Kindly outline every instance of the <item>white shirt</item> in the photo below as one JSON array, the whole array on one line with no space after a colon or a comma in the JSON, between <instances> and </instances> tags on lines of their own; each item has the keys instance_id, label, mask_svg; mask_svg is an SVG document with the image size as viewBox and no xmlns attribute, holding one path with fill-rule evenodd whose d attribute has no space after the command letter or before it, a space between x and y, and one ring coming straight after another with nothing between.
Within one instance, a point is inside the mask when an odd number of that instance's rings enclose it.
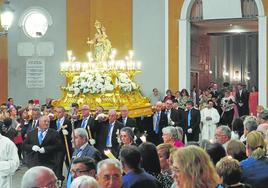
<instances>
[{"instance_id":1,"label":"white shirt","mask_svg":"<svg viewBox=\"0 0 268 188\"><path fill-rule=\"evenodd\" d=\"M17 153L17 149L14 143L8 138L0 134L0 144L1 142L0 149L0 154L1 152L0 159L0 187L3 188L12 188L12 176L15 172L19 166L19 158Z\"/></svg>"}]
</instances>

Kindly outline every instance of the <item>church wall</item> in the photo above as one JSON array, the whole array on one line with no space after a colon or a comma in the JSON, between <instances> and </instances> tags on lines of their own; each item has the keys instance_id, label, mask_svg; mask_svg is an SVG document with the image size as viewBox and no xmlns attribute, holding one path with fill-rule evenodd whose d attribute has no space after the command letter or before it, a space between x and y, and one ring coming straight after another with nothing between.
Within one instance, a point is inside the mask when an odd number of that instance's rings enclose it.
<instances>
[{"instance_id":1,"label":"church wall","mask_svg":"<svg viewBox=\"0 0 268 188\"><path fill-rule=\"evenodd\" d=\"M9 31L8 36L8 95L14 98L16 104L24 105L31 98L37 98L41 99L41 103L44 103L46 98L49 97L56 98L60 96L60 86L64 85L64 79L59 73L60 63L65 59L66 47L66 0L48 0L44 1L40 0L29 0L25 1L19 0L12 0L11 4L15 11L15 15L13 24ZM31 57L21 57L17 55L17 47L18 43L23 42L30 42L35 45L39 42L46 42L51 40L54 44L54 55L50 57L42 57L45 61L45 88L37 89L32 89L26 88L26 62L27 58L33 58ZM37 6L45 8L49 12L52 17L53 23L49 28L47 32L43 38L34 40L27 37L24 33L22 29L18 25L19 19L25 10L33 6Z\"/></svg>"},{"instance_id":2,"label":"church wall","mask_svg":"<svg viewBox=\"0 0 268 188\"><path fill-rule=\"evenodd\" d=\"M151 94L154 87L158 88L161 93L165 93L165 10L164 8L165 4L165 0L133 0L133 48L135 51L135 57L142 61L142 73L137 76L137 81L142 85L143 93L147 96Z\"/></svg>"},{"instance_id":3,"label":"church wall","mask_svg":"<svg viewBox=\"0 0 268 188\"><path fill-rule=\"evenodd\" d=\"M7 38L3 36L1 37L0 38L0 73L1 77L0 82L1 89L0 90L0 103L5 102L7 97ZM3 2L3 0L0 0L0 4L4 3ZM0 32L2 31L0 28Z\"/></svg>"}]
</instances>

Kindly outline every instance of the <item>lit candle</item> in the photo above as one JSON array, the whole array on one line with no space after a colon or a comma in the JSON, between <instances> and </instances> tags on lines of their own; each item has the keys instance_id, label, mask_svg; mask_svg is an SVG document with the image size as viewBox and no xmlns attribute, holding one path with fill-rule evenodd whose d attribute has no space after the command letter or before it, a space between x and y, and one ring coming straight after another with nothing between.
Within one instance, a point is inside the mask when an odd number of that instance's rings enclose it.
<instances>
[{"instance_id":1,"label":"lit candle","mask_svg":"<svg viewBox=\"0 0 268 188\"><path fill-rule=\"evenodd\" d=\"M116 159L116 158L111 152L108 148L107 150L104 150L104 154L110 159Z\"/></svg>"}]
</instances>

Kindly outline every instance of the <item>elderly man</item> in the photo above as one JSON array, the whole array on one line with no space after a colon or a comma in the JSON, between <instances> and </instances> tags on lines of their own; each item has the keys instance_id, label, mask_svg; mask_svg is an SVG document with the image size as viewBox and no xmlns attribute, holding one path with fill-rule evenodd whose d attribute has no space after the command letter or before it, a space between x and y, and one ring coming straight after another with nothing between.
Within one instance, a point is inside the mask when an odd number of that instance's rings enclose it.
<instances>
[{"instance_id":1,"label":"elderly man","mask_svg":"<svg viewBox=\"0 0 268 188\"><path fill-rule=\"evenodd\" d=\"M31 168L24 173L21 184L21 188L25 188L40 187L49 187L53 188L58 186L58 183L57 178L52 170L46 167L42 166L38 166Z\"/></svg>"},{"instance_id":2,"label":"elderly man","mask_svg":"<svg viewBox=\"0 0 268 188\"><path fill-rule=\"evenodd\" d=\"M91 115L90 111L90 107L87 105L83 105L81 109L82 117L82 119L75 122L75 128L84 128L87 132L90 139L93 139L94 135L92 135L94 119Z\"/></svg>"},{"instance_id":3,"label":"elderly man","mask_svg":"<svg viewBox=\"0 0 268 188\"><path fill-rule=\"evenodd\" d=\"M147 118L147 123L146 121L145 125L148 126L147 129L148 133L147 140L157 145L163 142L162 135L162 128L168 126L168 121L167 116L162 108L163 107L163 103L159 101L159 102L156 103L155 108L155 112L151 117Z\"/></svg>"},{"instance_id":4,"label":"elderly man","mask_svg":"<svg viewBox=\"0 0 268 188\"><path fill-rule=\"evenodd\" d=\"M105 159L97 164L97 174L96 179L98 182L100 186L100 188L121 188L122 186L122 175L123 171L122 168L122 164L116 159Z\"/></svg>"},{"instance_id":5,"label":"elderly man","mask_svg":"<svg viewBox=\"0 0 268 188\"><path fill-rule=\"evenodd\" d=\"M168 125L173 126L179 126L179 123L181 126L182 119L179 119L179 115L178 112L179 114L178 110L174 109L173 106L173 101L170 99L166 100L165 103L166 108L165 112L167 116L168 121Z\"/></svg>"},{"instance_id":6,"label":"elderly man","mask_svg":"<svg viewBox=\"0 0 268 188\"><path fill-rule=\"evenodd\" d=\"M223 126L219 126L216 130L215 135L216 142L221 144L225 149L226 151L226 148L231 138L231 130L228 126L222 125Z\"/></svg>"},{"instance_id":7,"label":"elderly man","mask_svg":"<svg viewBox=\"0 0 268 188\"><path fill-rule=\"evenodd\" d=\"M260 132L266 133L266 132L268 129L268 110L265 110L261 112L258 116L259 126L258 124L257 131L262 131Z\"/></svg>"},{"instance_id":8,"label":"elderly man","mask_svg":"<svg viewBox=\"0 0 268 188\"><path fill-rule=\"evenodd\" d=\"M240 141L241 141L245 144L246 144L247 136L250 132L256 130L258 126L257 123L257 121L254 116L247 116L243 123L244 125L244 134L241 136Z\"/></svg>"},{"instance_id":9,"label":"elderly man","mask_svg":"<svg viewBox=\"0 0 268 188\"><path fill-rule=\"evenodd\" d=\"M13 187L12 184L12 176L15 172L19 166L19 159L16 146L15 145L9 138L5 137L0 134L0 144L1 142L0 151L1 155L0 156L0 187L3 188L9 188Z\"/></svg>"},{"instance_id":10,"label":"elderly man","mask_svg":"<svg viewBox=\"0 0 268 188\"><path fill-rule=\"evenodd\" d=\"M108 119L105 121L98 121L103 119L104 114L99 114L96 118L94 122L94 131L96 134L96 147L99 151L104 152L104 149L110 149L115 156L118 152L119 146L118 140L121 138L119 138L120 134L120 130L123 126L122 122L117 121L117 117L116 110L112 109L108 111Z\"/></svg>"},{"instance_id":11,"label":"elderly man","mask_svg":"<svg viewBox=\"0 0 268 188\"><path fill-rule=\"evenodd\" d=\"M83 128L76 128L78 129L74 129L74 131L72 135L72 142L75 148L75 150L73 154L73 159L79 157L83 156L87 156L92 158L97 161L97 162L101 160L101 155L99 151L95 148L92 146L88 144L88 138L87 131Z\"/></svg>"},{"instance_id":12,"label":"elderly man","mask_svg":"<svg viewBox=\"0 0 268 188\"><path fill-rule=\"evenodd\" d=\"M39 125L37 129L35 129L29 133L26 139L24 140L23 145L24 150L28 153L26 155L28 159L28 165L29 167L40 166L45 166L52 169L55 173L56 171L55 165L56 166L57 165L56 156L58 150L60 149L61 145L61 141L58 132L54 130L49 128L49 117L45 116L41 116L39 119Z\"/></svg>"},{"instance_id":13,"label":"elderly man","mask_svg":"<svg viewBox=\"0 0 268 188\"><path fill-rule=\"evenodd\" d=\"M135 129L136 125L136 120L132 118L128 117L128 112L129 114L128 108L127 106L123 106L120 108L121 116L122 117L118 118L118 121L122 122L125 127L134 127Z\"/></svg>"},{"instance_id":14,"label":"elderly man","mask_svg":"<svg viewBox=\"0 0 268 188\"><path fill-rule=\"evenodd\" d=\"M65 163L67 168L69 168L70 163L69 158L68 156L72 157L72 150L73 152L71 141L72 128L71 121L66 118L65 108L61 106L60 106L56 108L56 119L52 121L51 120L50 127L51 128L55 130L59 133L61 139L62 147L57 152L57 160L58 158L57 167L57 172L56 174L58 178L62 181L66 178L62 175L63 163L65 158ZM65 138L66 138L67 144L66 146ZM66 152L69 151L69 154ZM68 151L67 149L68 146Z\"/></svg>"}]
</instances>

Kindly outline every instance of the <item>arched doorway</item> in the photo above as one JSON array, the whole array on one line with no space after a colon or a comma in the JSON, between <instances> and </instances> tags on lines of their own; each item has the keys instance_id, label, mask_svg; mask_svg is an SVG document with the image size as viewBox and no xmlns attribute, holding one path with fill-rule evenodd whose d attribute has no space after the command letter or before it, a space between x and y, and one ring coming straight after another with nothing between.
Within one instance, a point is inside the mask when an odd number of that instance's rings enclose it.
<instances>
[{"instance_id":1,"label":"arched doorway","mask_svg":"<svg viewBox=\"0 0 268 188\"><path fill-rule=\"evenodd\" d=\"M196 11L196 18L195 25L206 22L208 22L209 26L213 22L217 24L231 19L217 20L217 23L214 19L208 20L204 20L202 17L202 9L198 10L198 6L202 5L202 0L185 0L182 7L181 16L179 22L179 85L180 89L185 88L190 89L191 85L191 62L194 61L194 55L191 47L194 40L191 40L191 36L192 35L188 34L194 32L192 21L193 11ZM249 39L245 39L245 43L250 40L255 37L257 41L257 65L256 71L257 71L258 78L256 78L258 84L259 90L266 93L267 91L267 79L266 81L267 73L267 60L266 55L267 49L266 38L267 34L266 27L266 18L261 0L252 0L256 8L255 25L255 31L250 31L250 36L248 36ZM225 80L233 82L235 77L240 77L242 82L245 81L249 81L250 77L243 72L249 73L249 71L236 68L231 68L228 73L232 78L232 80ZM198 50L203 51L202 53L204 57L201 58L204 60L203 65L205 71L214 73L211 69L210 64L207 65L206 58L206 46L207 45L202 45L205 47ZM242 19L237 19L234 21L241 23L250 22L248 21L254 22L254 20L250 20L245 18L246 14L242 7ZM259 99L259 103L266 106L267 102L267 98L266 95L260 95ZM241 0L241 6L243 6L244 0ZM198 19L202 20L198 24ZM210 80L210 78L205 78L205 80ZM197 61L201 61L199 57ZM256 36L251 36L255 33ZM206 40L207 37L202 37ZM234 38L232 35L230 38ZM202 43L206 44L206 41L204 42ZM223 69L222 71L223 75L224 73ZM206 74L210 77L211 75ZM221 31L216 31L219 33ZM230 75L230 71L232 74Z\"/></svg>"}]
</instances>

